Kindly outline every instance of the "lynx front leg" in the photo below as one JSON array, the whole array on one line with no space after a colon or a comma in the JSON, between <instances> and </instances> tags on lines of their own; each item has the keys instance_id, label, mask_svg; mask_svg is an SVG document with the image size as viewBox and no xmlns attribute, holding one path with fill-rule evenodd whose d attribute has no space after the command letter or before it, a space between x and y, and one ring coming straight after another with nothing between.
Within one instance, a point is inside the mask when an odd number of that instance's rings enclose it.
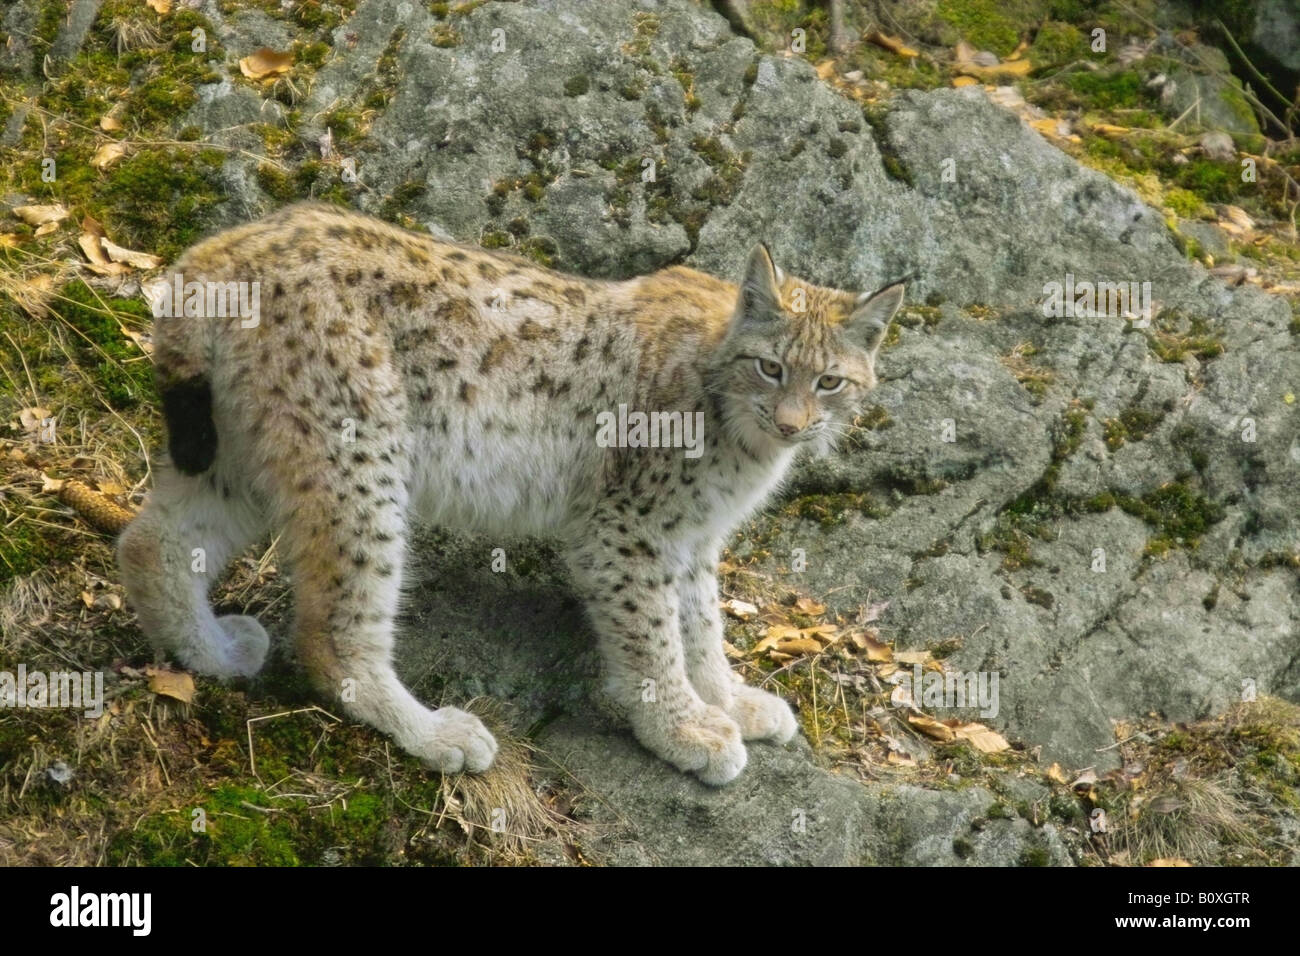
<instances>
[{"instance_id":1,"label":"lynx front leg","mask_svg":"<svg viewBox=\"0 0 1300 956\"><path fill-rule=\"evenodd\" d=\"M691 683L703 699L722 708L738 722L744 740L762 739L785 743L793 737L798 728L795 718L788 704L775 695L736 681L723 653L723 625L718 604L718 588L716 576L717 548L708 547L699 550L678 579L681 627L687 672Z\"/></svg>"},{"instance_id":2,"label":"lynx front leg","mask_svg":"<svg viewBox=\"0 0 1300 956\"><path fill-rule=\"evenodd\" d=\"M703 701L687 677L680 632L675 580L682 564L660 553L659 546L618 531L618 520L611 520L592 535L598 541L581 545L569 558L576 585L584 598L598 638L609 693L626 712L638 741L678 769L695 773L705 784L722 785L738 776L747 760L739 726L723 709Z\"/></svg>"}]
</instances>

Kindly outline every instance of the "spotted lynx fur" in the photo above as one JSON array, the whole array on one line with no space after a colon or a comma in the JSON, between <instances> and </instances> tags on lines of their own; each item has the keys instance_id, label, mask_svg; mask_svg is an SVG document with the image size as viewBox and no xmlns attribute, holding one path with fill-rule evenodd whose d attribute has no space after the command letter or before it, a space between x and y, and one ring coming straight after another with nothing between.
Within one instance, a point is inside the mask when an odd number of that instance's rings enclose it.
<instances>
[{"instance_id":1,"label":"spotted lynx fur","mask_svg":"<svg viewBox=\"0 0 1300 956\"><path fill-rule=\"evenodd\" d=\"M740 287L680 266L621 282L563 276L517 257L438 241L335 208L306 203L212 237L189 250L171 270L186 283L258 283L258 315L214 317L210 306L175 307L155 322L155 354L171 452L141 513L120 537L119 558L129 598L148 637L190 668L219 677L255 674L269 649L267 633L251 616L213 616L206 593L230 559L274 530L293 578L296 651L317 689L439 771L483 771L492 763L497 743L476 716L452 707L429 710L402 685L392 667L394 623L411 525L419 521L493 536L548 535L563 543L571 576L594 625L610 694L643 745L671 764L717 786L735 778L746 764L745 740L788 741L797 730L793 712L779 697L737 681L725 660L716 575L720 546L783 480L797 451L828 449L875 383L874 360L904 292L900 283L862 297L784 277L761 244L749 256ZM597 439L597 418L622 406L633 411L703 413L700 447L623 447Z\"/></svg>"}]
</instances>

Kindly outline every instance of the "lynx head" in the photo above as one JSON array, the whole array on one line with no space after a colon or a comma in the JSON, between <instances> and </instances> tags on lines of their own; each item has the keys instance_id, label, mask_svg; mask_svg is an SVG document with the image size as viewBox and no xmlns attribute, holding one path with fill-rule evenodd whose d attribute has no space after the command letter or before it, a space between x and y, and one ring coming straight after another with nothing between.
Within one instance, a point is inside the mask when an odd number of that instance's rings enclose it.
<instances>
[{"instance_id":1,"label":"lynx head","mask_svg":"<svg viewBox=\"0 0 1300 956\"><path fill-rule=\"evenodd\" d=\"M732 437L754 454L804 446L820 453L830 449L838 437L846 432L867 393L876 385L875 361L892 319L903 301L904 287L900 281L875 292L861 295L816 286L785 275L776 268L766 247L760 243L749 256L731 324L714 358L711 388L719 397L723 418Z\"/></svg>"}]
</instances>

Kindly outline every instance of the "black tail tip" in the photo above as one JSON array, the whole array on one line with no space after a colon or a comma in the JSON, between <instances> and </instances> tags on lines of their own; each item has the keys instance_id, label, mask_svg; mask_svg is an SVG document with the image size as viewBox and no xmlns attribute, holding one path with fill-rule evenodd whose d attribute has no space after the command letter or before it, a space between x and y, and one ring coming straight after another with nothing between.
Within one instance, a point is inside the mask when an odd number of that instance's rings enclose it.
<instances>
[{"instance_id":1,"label":"black tail tip","mask_svg":"<svg viewBox=\"0 0 1300 956\"><path fill-rule=\"evenodd\" d=\"M193 475L207 471L215 461L217 437L212 411L212 394L210 382L205 376L166 384L161 389L163 411L169 438L169 448L173 464L184 474Z\"/></svg>"}]
</instances>

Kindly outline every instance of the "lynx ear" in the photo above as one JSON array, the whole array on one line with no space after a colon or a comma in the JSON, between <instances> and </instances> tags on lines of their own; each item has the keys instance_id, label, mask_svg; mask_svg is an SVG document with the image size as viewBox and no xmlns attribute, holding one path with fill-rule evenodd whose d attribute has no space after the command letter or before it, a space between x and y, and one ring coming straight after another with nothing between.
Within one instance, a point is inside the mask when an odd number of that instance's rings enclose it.
<instances>
[{"instance_id":1,"label":"lynx ear","mask_svg":"<svg viewBox=\"0 0 1300 956\"><path fill-rule=\"evenodd\" d=\"M866 349L873 360L885 338L891 321L902 304L905 288L904 282L900 281L886 286L873 293L865 293L859 296L856 306L845 323L845 329L856 343Z\"/></svg>"},{"instance_id":2,"label":"lynx ear","mask_svg":"<svg viewBox=\"0 0 1300 956\"><path fill-rule=\"evenodd\" d=\"M781 304L779 288L781 277L765 244L759 243L750 252L743 277L738 305L738 318L761 319L772 317L774 313L779 313Z\"/></svg>"}]
</instances>

